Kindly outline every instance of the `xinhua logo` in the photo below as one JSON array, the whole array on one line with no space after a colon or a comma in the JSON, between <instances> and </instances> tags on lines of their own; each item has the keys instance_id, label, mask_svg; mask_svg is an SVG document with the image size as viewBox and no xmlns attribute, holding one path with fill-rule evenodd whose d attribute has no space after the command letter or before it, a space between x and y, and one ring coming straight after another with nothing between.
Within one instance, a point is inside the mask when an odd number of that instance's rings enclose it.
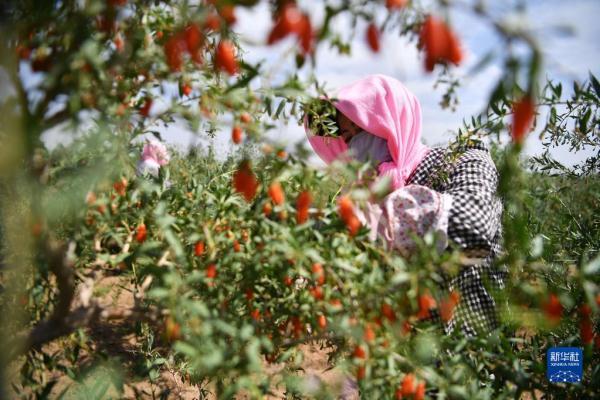
<instances>
[{"instance_id":1,"label":"xinhua logo","mask_svg":"<svg viewBox=\"0 0 600 400\"><path fill-rule=\"evenodd\" d=\"M550 382L566 382L573 383L581 381L583 372L583 356L581 348L571 347L553 347L548 349L547 354L547 377Z\"/></svg>"}]
</instances>

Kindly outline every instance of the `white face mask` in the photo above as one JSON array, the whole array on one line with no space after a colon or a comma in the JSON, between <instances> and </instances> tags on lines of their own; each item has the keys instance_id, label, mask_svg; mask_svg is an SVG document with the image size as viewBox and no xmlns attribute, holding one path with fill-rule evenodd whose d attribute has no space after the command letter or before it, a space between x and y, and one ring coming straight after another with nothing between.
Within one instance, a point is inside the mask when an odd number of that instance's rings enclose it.
<instances>
[{"instance_id":1,"label":"white face mask","mask_svg":"<svg viewBox=\"0 0 600 400\"><path fill-rule=\"evenodd\" d=\"M363 130L350 139L349 146L353 157L362 162L372 161L376 167L383 162L393 161L387 145L387 140L386 140Z\"/></svg>"}]
</instances>

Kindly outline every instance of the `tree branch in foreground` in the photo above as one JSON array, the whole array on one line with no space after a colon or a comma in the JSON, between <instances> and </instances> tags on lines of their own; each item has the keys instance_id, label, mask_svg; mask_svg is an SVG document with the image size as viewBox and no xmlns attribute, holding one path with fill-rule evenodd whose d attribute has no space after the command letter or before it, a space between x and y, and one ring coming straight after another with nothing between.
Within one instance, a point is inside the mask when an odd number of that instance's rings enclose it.
<instances>
[{"instance_id":1,"label":"tree branch in foreground","mask_svg":"<svg viewBox=\"0 0 600 400\"><path fill-rule=\"evenodd\" d=\"M75 284L74 263L74 255L75 245L72 241L68 246L55 240L47 239L44 245L44 251L49 263L49 268L56 277L58 292L58 302L51 316L47 319L38 323L28 332L24 332L8 343L7 347L9 351L8 358L9 362L22 355L60 337L67 335L80 328L88 326L94 322L128 318L132 318L140 320L157 320L158 310L149 310L142 307L141 302L145 292L152 282L152 277L147 277L135 295L134 305L129 309L116 309L106 308L100 305L97 300L92 298L94 283L98 277L87 278L79 287ZM73 309L75 301L79 304Z\"/></svg>"}]
</instances>

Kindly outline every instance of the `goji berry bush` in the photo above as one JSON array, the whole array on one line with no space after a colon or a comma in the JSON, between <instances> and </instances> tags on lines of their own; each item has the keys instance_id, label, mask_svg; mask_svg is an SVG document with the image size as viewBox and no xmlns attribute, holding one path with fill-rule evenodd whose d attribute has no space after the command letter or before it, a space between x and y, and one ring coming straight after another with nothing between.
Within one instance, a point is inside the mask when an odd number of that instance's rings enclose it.
<instances>
[{"instance_id":1,"label":"goji berry bush","mask_svg":"<svg viewBox=\"0 0 600 400\"><path fill-rule=\"evenodd\" d=\"M594 75L563 92L563 84L547 78L543 83L542 46L526 31L502 24L480 4L471 11L497 28L508 42L520 42L528 51L513 51L509 45L500 58L506 65L485 111L462 125L449 145L458 153L461 144L474 139L487 139L500 176L498 192L503 202L504 253L494 262L508 266L507 288L495 293L501 327L474 337L444 333L429 317L435 309L444 321L451 318L461 293L441 291L441 275L457 275L466 256L454 247L439 255L432 233L417 239L417 253L405 258L368 240L368 231L353 214L353 205L386 193L386 187L359 184L367 166L354 162L324 170L313 168L303 147L292 152L268 141L265 134L280 121L302 120L324 91L320 81L294 73L275 83L260 86L261 78L271 76L267 65L245 62L243 40L235 33L236 11L244 7L251 11L258 1L9 1L1 10L1 65L11 88L0 104L0 182L1 192L0 305L2 312L0 398L110 398L178 395L160 387L166 372L175 374L206 398L282 396L286 398L337 398L339 388L309 381L301 372L305 343L320 343L331 364L355 381L361 398L592 398L599 389L600 219L600 181L598 171L600 85ZM444 1L429 9L415 1L315 2L325 17L316 22L305 5L291 1L271 1L272 27L264 44L272 45L292 36L297 70L310 69L317 62L315 48L326 45L343 54L348 49L331 22L346 15L366 23L364 38L371 51L380 52L382 35L408 36L423 53L424 69L452 83L452 69L464 61L460 33L444 15L456 4ZM235 151L222 161L211 147L179 152L144 139L161 136L157 127L183 123L201 137L230 132ZM584 376L580 384L550 383L546 377L546 350L554 345L584 348ZM594 153L578 165L566 166L553 159L548 149L565 144L574 152L591 147ZM49 151L43 143L43 133L57 127L71 133L73 141ZM521 150L535 123L546 152L526 159ZM450 84L441 104L451 106L456 100L455 84ZM37 73L38 84L31 87L22 74L26 67ZM159 390L144 391L135 385L143 381Z\"/></svg>"}]
</instances>

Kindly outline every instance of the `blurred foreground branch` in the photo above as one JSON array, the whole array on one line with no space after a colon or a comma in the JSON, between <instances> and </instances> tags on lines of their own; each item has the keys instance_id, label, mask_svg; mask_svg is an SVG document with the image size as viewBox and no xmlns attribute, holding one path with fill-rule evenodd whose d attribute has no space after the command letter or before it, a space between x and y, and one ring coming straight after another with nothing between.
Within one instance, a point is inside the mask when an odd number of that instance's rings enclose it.
<instances>
[{"instance_id":1,"label":"blurred foreground branch","mask_svg":"<svg viewBox=\"0 0 600 400\"><path fill-rule=\"evenodd\" d=\"M156 320L159 315L158 310L144 308L141 303L146 291L152 282L152 277L147 277L134 295L134 305L127 309L119 309L102 306L93 296L94 284L101 278L93 272L93 276L88 278L80 285L76 285L76 279L74 271L74 257L75 243L71 241L68 245L50 238L44 242L44 252L48 259L50 269L55 276L58 290L58 301L52 315L47 319L38 323L28 332L24 332L8 343L9 354L8 362L32 350L36 350L47 343L97 322L119 319L130 318L138 320Z\"/></svg>"}]
</instances>

